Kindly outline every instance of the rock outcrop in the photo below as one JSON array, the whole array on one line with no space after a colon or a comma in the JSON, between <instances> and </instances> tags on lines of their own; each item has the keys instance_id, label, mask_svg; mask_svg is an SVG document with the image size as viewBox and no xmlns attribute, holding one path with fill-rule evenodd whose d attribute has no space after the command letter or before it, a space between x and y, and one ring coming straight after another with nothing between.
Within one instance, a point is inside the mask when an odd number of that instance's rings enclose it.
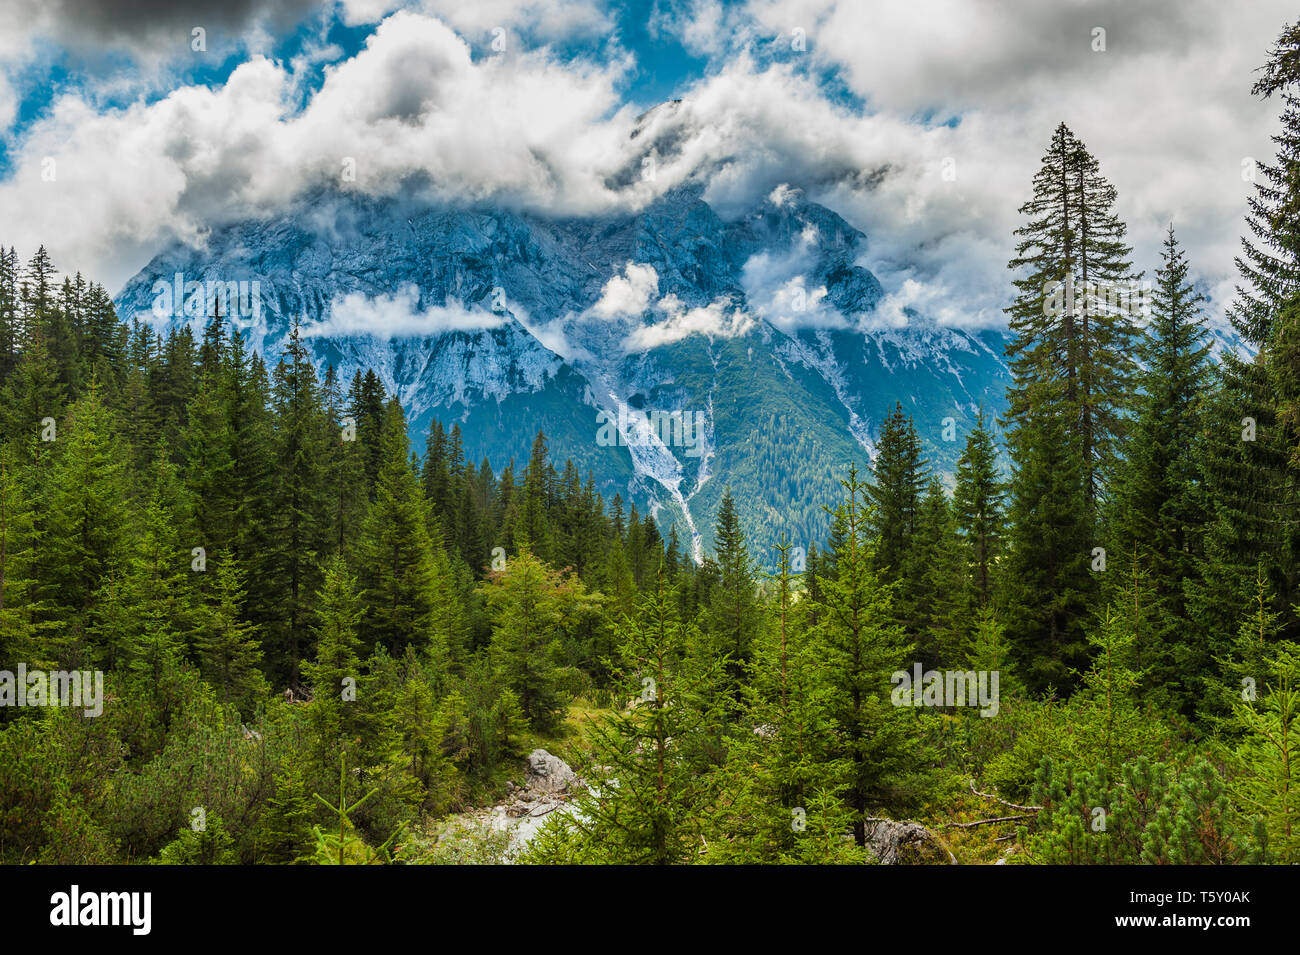
<instances>
[{"instance_id":1,"label":"rock outcrop","mask_svg":"<svg viewBox=\"0 0 1300 955\"><path fill-rule=\"evenodd\" d=\"M540 747L528 755L523 787L512 783L507 785L507 798L496 805L466 812L453 821L453 827L475 829L484 832L506 833L509 839L504 861L509 861L530 842L550 814L568 805L583 785L583 781L566 762Z\"/></svg>"},{"instance_id":2,"label":"rock outcrop","mask_svg":"<svg viewBox=\"0 0 1300 955\"><path fill-rule=\"evenodd\" d=\"M526 760L528 765L526 781L528 789L544 794L567 794L580 783L578 776L564 761L544 750L539 748L530 753Z\"/></svg>"}]
</instances>

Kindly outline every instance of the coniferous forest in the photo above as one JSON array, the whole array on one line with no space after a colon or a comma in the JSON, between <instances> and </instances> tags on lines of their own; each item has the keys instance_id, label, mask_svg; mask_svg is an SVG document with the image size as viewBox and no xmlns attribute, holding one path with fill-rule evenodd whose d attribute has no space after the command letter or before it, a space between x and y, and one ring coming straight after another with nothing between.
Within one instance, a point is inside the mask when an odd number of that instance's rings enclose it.
<instances>
[{"instance_id":1,"label":"coniferous forest","mask_svg":"<svg viewBox=\"0 0 1300 955\"><path fill-rule=\"evenodd\" d=\"M1275 157L1260 164L1243 229L1232 348L1220 346L1175 223L1167 228L1159 261L1136 262L1105 164L1064 123L1043 135L1041 165L1026 189L1007 274L1008 409L968 428L955 476L938 472L901 404L879 429L875 456L848 463L827 540L756 548L729 492L714 517L714 546L696 563L688 543L550 452L543 432L503 470L467 458L462 428L434 422L415 442L403 406L373 371L346 378L316 365L297 326L282 349L262 355L218 311L199 333L121 319L104 287L37 252L0 251L0 670L103 672L102 713L63 706L0 706L0 861L10 864L862 863L1063 865L1300 863L1300 25L1282 32L1253 89L1281 111ZM529 756L542 748L579 776L523 845L481 820L520 791ZM1153 290L1144 316L1087 289L1145 282ZM1060 308L1052 295L1068 281L1084 291ZM953 674L971 678L955 698Z\"/></svg>"}]
</instances>

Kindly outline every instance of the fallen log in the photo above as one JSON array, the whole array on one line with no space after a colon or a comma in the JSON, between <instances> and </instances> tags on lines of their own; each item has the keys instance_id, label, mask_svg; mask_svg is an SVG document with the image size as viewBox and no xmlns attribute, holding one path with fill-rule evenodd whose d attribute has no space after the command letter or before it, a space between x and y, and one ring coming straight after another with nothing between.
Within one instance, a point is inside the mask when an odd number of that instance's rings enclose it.
<instances>
[{"instance_id":1,"label":"fallen log","mask_svg":"<svg viewBox=\"0 0 1300 955\"><path fill-rule=\"evenodd\" d=\"M1002 799L994 794L986 793L978 791L975 787L974 781L970 779L969 784L970 790L976 795L985 798L991 799L1001 804L1010 808L1027 812L1034 812L1039 811L1044 807L1040 806L1015 804Z\"/></svg>"}]
</instances>

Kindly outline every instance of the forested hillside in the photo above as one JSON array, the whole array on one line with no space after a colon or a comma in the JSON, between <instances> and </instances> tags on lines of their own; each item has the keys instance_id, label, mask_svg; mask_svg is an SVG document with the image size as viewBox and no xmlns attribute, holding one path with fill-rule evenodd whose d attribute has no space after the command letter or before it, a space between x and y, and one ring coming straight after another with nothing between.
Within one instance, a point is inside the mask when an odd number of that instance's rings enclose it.
<instances>
[{"instance_id":1,"label":"forested hillside","mask_svg":"<svg viewBox=\"0 0 1300 955\"><path fill-rule=\"evenodd\" d=\"M103 671L102 713L16 697L12 675L0 693L0 861L7 863L440 863L504 859L500 839L447 820L505 798L530 750L543 745L571 762L586 782L513 859L531 863L986 862L1079 864L1300 862L1300 217L1300 26L1283 34L1255 89L1284 107L1275 161L1259 166L1232 321L1250 354L1211 354L1206 311L1173 225L1158 262L1135 263L1102 162L1062 123L1052 134L1022 212L1012 273L1009 411L968 429L951 493L924 458L915 423L900 406L876 434L874 461L848 462L826 541L757 552L728 492L715 512L714 551L696 564L685 543L549 454L543 433L503 471L465 458L466 435L433 422L423 458L412 455L404 410L373 374L319 379L296 327L277 355L260 355L217 314L202 337L120 322L103 287L59 272L42 249L24 263L11 248L0 260L0 672ZM1155 286L1149 314L1105 294L1147 274ZM1102 290L1061 307L1053 290L1066 281ZM754 427L780 432L790 422L772 413ZM806 520L793 482L790 522ZM998 466L1002 433L1012 472Z\"/></svg>"}]
</instances>

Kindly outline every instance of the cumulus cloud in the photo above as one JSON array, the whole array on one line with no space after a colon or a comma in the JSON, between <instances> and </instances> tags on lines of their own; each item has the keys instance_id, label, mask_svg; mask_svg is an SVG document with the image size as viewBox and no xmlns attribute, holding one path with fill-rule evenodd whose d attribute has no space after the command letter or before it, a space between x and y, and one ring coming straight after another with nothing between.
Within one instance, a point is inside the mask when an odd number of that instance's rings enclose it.
<instances>
[{"instance_id":1,"label":"cumulus cloud","mask_svg":"<svg viewBox=\"0 0 1300 955\"><path fill-rule=\"evenodd\" d=\"M399 8L439 17L473 42L496 43L509 47L512 34L543 43L593 38L610 34L615 26L607 7L594 0L476 0L472 4L459 0L417 0L413 2L398 0L342 0L343 22L353 25L373 23Z\"/></svg>"},{"instance_id":2,"label":"cumulus cloud","mask_svg":"<svg viewBox=\"0 0 1300 955\"><path fill-rule=\"evenodd\" d=\"M669 294L657 303L656 310L662 316L661 320L632 329L628 342L634 350L653 348L676 342L696 333L710 337L733 337L747 333L754 327L754 319L724 300L717 300L705 306L687 307L675 295Z\"/></svg>"},{"instance_id":3,"label":"cumulus cloud","mask_svg":"<svg viewBox=\"0 0 1300 955\"><path fill-rule=\"evenodd\" d=\"M651 265L628 261L621 273L607 280L597 301L581 313L564 316L537 328L523 320L526 327L550 349L565 358L599 363L629 351L639 351L673 343L697 334L712 337L732 337L747 333L755 327L755 318L723 297L703 306L689 306L674 294L659 296L657 271Z\"/></svg>"},{"instance_id":4,"label":"cumulus cloud","mask_svg":"<svg viewBox=\"0 0 1300 955\"><path fill-rule=\"evenodd\" d=\"M474 61L464 40L437 19L399 12L383 21L356 56L325 68L325 81L303 109L298 107L297 78L283 65L257 55L238 67L221 87L183 86L157 102L101 111L77 93L61 95L10 151L14 172L0 187L0 203L10 214L7 241L32 250L43 241L61 267L85 269L115 287L136 271L169 239L199 242L207 230L233 220L262 215L325 183L382 195L416 184L434 199L503 201L545 210L595 211L621 200L604 183L608 170L617 166L634 114L621 105L614 89L622 64L559 63L543 51ZM42 178L46 157L55 160L56 180Z\"/></svg>"},{"instance_id":5,"label":"cumulus cloud","mask_svg":"<svg viewBox=\"0 0 1300 955\"><path fill-rule=\"evenodd\" d=\"M1116 187L1140 269L1153 270L1164 225L1172 221L1188 248L1192 268L1220 300L1229 293L1248 187L1241 174L1245 157L1269 157L1277 104L1249 96L1252 73L1293 11L1279 0L1261 0L1248 16L1213 0L1044 4L1035 0L918 0L905 6L800 0L659 2L650 26L712 60L704 76L681 91L682 103L639 120L624 94L634 59L610 42L599 62L514 43L516 34L546 42L609 30L607 6L591 0L502 0L476 5L427 0L397 13L386 0L343 0L344 20L377 25L359 54L328 65L250 57L220 87L184 86L155 102L104 110L78 92L66 93L9 145L14 174L0 186L11 241L29 251L44 241L63 268L81 268L116 286L170 238L200 243L207 229L272 209L325 182L378 195L416 187L432 198L512 204L561 216L636 208L689 178L707 181L706 198L725 215L751 210L763 198L786 203L790 184L839 212L869 236L861 263L878 274L891 296L883 307L900 316L909 307L956 325L1000 324L1011 289L1005 265L1034 171L1056 123L1065 120L1099 158ZM799 289L798 263L771 260L749 268L758 307L779 322ZM644 293L645 274L626 273L605 293L630 308ZM686 309L658 318L664 327L732 327ZM230 4L232 23L262 22L259 3ZM496 25L507 31L508 55L496 55L484 45ZM324 83L304 102L306 70L324 69ZM40 178L46 157L57 162L56 183ZM1096 28L1105 29L1106 52L1093 52ZM653 156L654 177L641 176L645 156ZM791 48L796 28L806 39L803 52Z\"/></svg>"},{"instance_id":6,"label":"cumulus cloud","mask_svg":"<svg viewBox=\"0 0 1300 955\"><path fill-rule=\"evenodd\" d=\"M144 74L154 80L167 64L194 58L193 30L202 29L206 49L198 55L225 56L238 50L257 51L265 47L273 35L288 31L320 9L319 0L9 0L0 7L0 60L10 60L28 55L34 46L43 41L54 43L81 61L107 64L109 55L129 55L136 69L135 82Z\"/></svg>"},{"instance_id":7,"label":"cumulus cloud","mask_svg":"<svg viewBox=\"0 0 1300 955\"><path fill-rule=\"evenodd\" d=\"M616 275L604 284L600 298L590 309L591 314L601 318L638 317L648 309L652 299L658 293L658 275L653 266L628 262L623 275Z\"/></svg>"},{"instance_id":8,"label":"cumulus cloud","mask_svg":"<svg viewBox=\"0 0 1300 955\"><path fill-rule=\"evenodd\" d=\"M349 293L333 301L324 320L303 328L304 337L335 337L370 336L384 339L435 336L446 332L477 331L501 326L506 318L502 315L476 308L466 308L458 301L450 300L444 305L419 306L420 293L416 286L410 284L390 295L367 296L360 293Z\"/></svg>"},{"instance_id":9,"label":"cumulus cloud","mask_svg":"<svg viewBox=\"0 0 1300 955\"><path fill-rule=\"evenodd\" d=\"M809 277L816 264L814 253L819 237L812 223L807 223L788 249L777 251L763 251L751 256L743 265L741 279L748 304L753 313L788 333L806 327L844 327L849 323L827 300L828 290L824 285L815 285ZM786 206L794 199L795 191L783 183L771 192L768 199L778 208Z\"/></svg>"}]
</instances>

